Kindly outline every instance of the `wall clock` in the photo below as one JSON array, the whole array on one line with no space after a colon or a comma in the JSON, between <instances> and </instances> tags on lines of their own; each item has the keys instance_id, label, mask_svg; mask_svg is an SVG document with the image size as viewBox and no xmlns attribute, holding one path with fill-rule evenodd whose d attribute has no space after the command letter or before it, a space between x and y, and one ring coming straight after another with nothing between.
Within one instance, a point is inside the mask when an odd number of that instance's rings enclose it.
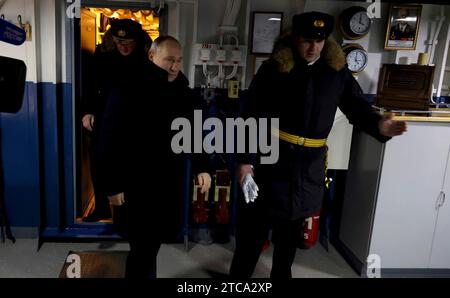
<instances>
[{"instance_id":1,"label":"wall clock","mask_svg":"<svg viewBox=\"0 0 450 298\"><path fill-rule=\"evenodd\" d=\"M349 69L352 73L356 74L364 70L368 63L368 52L361 46L357 44L348 44L343 46L343 50L346 55L346 61Z\"/></svg>"},{"instance_id":2,"label":"wall clock","mask_svg":"<svg viewBox=\"0 0 450 298\"><path fill-rule=\"evenodd\" d=\"M367 13L366 8L358 6L353 6L344 10L341 14L339 18L339 28L344 38L352 40L359 39L367 35L370 30L371 24L372 22Z\"/></svg>"}]
</instances>

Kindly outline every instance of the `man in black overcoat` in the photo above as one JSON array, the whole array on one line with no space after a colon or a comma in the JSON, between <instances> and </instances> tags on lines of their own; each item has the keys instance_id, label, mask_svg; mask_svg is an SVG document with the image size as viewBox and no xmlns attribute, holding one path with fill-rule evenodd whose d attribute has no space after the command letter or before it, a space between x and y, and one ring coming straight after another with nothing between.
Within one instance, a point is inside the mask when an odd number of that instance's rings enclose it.
<instances>
[{"instance_id":1,"label":"man in black overcoat","mask_svg":"<svg viewBox=\"0 0 450 298\"><path fill-rule=\"evenodd\" d=\"M188 85L188 79L180 72L182 60L182 50L178 40L169 36L161 36L155 40L149 52L149 62L134 70L141 73L137 80L123 89L119 86L111 93L106 109L101 137L102 166L106 174L105 186L111 203L115 208L115 212L121 212L122 224L126 225L123 233L131 245L126 266L126 277L140 277L155 278L157 273L156 264L157 256L161 243L172 240L180 230L183 218L183 198L185 187L185 154L177 154L172 150L171 141L176 132L171 129L172 120L180 117L190 119L198 106ZM211 181L208 156L192 154L193 170L203 193L209 189Z\"/></svg>"},{"instance_id":2,"label":"man in black overcoat","mask_svg":"<svg viewBox=\"0 0 450 298\"><path fill-rule=\"evenodd\" d=\"M345 55L339 46L329 37L335 24L332 16L318 12L310 12L294 16L292 32L279 39L270 58L263 63L253 80L249 89L249 104L246 117L279 118L279 128L270 132L276 135L279 141L279 160L273 164L260 164L258 159L250 155L239 156L240 163L237 174L246 198L238 200L237 213L236 247L229 275L235 278L246 278L251 277L271 228L274 247L271 277L291 278L291 268L296 252L298 236L301 232L304 219L319 211L321 207L325 184L326 140L332 127L336 111L339 106L352 124L366 132L381 142L386 142L390 137L402 134L406 129L406 123L392 120L390 116L384 117L373 111L371 107L364 99L360 87L346 66Z\"/></svg>"},{"instance_id":3,"label":"man in black overcoat","mask_svg":"<svg viewBox=\"0 0 450 298\"><path fill-rule=\"evenodd\" d=\"M127 86L128 82L132 81L137 67L139 67L148 60L147 53L151 45L152 41L140 24L130 19L120 19L112 22L111 27L105 34L103 43L97 46L92 60L83 59L90 63L90 65L84 65L84 76L82 110L82 123L84 128L89 131L90 141L89 145L90 171L94 190L95 200L95 207L93 212L82 219L86 222L95 222L101 220L111 218L110 206L102 182L103 176L100 170L98 154L100 135L104 113L110 91L117 86Z\"/></svg>"}]
</instances>

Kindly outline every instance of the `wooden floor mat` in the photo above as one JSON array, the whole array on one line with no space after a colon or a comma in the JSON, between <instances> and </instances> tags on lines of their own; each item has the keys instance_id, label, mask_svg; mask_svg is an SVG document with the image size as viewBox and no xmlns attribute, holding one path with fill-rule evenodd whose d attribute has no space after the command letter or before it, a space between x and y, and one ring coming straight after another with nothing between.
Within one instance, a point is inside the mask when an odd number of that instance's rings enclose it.
<instances>
[{"instance_id":1,"label":"wooden floor mat","mask_svg":"<svg viewBox=\"0 0 450 298\"><path fill-rule=\"evenodd\" d=\"M80 272L80 278L120 278L124 277L126 258L128 254L128 251L98 251L76 252L70 251L67 258L60 273L59 278L64 278L73 277L76 272ZM75 268L79 259L79 269Z\"/></svg>"}]
</instances>

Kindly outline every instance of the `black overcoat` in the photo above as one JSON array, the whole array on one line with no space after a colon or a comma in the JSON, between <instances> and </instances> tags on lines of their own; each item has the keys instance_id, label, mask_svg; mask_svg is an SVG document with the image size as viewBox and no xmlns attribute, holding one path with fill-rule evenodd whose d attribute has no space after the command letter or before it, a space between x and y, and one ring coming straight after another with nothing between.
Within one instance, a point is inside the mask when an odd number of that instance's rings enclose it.
<instances>
[{"instance_id":1,"label":"black overcoat","mask_svg":"<svg viewBox=\"0 0 450 298\"><path fill-rule=\"evenodd\" d=\"M344 54L338 45L330 39L326 43L320 59L311 65L294 54L292 36L288 36L279 41L270 59L263 63L253 80L249 89L249 101L246 117L256 117L279 118L280 130L298 136L315 139L327 138L333 125L335 114L338 106L352 123L383 143L389 139L379 134L378 125L381 116L373 111L369 103L364 100L360 87L346 66ZM295 219L308 216L320 210L324 191L325 167L327 148L306 148L279 140L280 152L278 162L270 165L260 165L254 156L244 155L240 161L255 164L255 180L261 190L258 200L262 200L271 216L277 219Z\"/></svg>"},{"instance_id":2,"label":"black overcoat","mask_svg":"<svg viewBox=\"0 0 450 298\"><path fill-rule=\"evenodd\" d=\"M171 147L171 139L178 131L171 129L172 121L178 117L190 119L199 104L193 96L186 77L181 73L174 82L168 82L168 75L166 71L151 62L134 70L140 73L135 80L124 88L119 86L111 91L106 108L100 138L101 162L105 179L103 183L109 196L124 192L126 203L130 216L129 223L131 227L140 230L144 229L161 232L179 229L183 217L183 191L186 184L185 161L187 154L175 154ZM210 172L208 156L192 154L193 173Z\"/></svg>"}]
</instances>

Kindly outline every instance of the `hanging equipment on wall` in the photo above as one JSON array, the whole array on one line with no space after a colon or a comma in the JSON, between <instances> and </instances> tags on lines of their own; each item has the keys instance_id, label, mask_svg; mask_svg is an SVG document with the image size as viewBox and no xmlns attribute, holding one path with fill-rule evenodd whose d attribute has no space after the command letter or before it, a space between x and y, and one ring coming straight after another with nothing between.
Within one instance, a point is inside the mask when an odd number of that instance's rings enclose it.
<instances>
[{"instance_id":1,"label":"hanging equipment on wall","mask_svg":"<svg viewBox=\"0 0 450 298\"><path fill-rule=\"evenodd\" d=\"M21 28L5 20L3 14L0 20L0 41L15 45L20 45L24 43L26 39L26 31Z\"/></svg>"}]
</instances>

